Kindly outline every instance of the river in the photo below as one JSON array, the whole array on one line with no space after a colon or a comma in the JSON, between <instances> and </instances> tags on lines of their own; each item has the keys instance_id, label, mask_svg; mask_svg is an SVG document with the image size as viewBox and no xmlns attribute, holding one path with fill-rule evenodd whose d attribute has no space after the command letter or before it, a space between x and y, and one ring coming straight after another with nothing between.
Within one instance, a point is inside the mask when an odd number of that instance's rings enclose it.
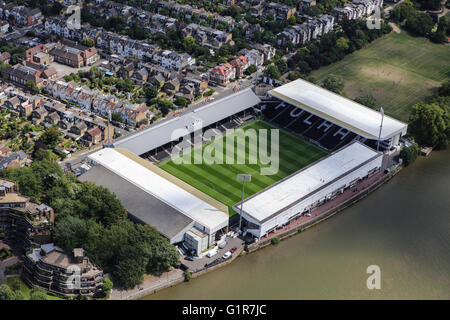
<instances>
[{"instance_id":1,"label":"river","mask_svg":"<svg viewBox=\"0 0 450 320\"><path fill-rule=\"evenodd\" d=\"M324 222L302 233L283 241L278 244L238 258L230 265L149 296L143 299L450 299L450 149L439 152L432 152L427 158L421 157L386 184L364 199ZM381 272L381 290L369 290L366 286L366 268L370 265L379 265Z\"/></svg>"}]
</instances>

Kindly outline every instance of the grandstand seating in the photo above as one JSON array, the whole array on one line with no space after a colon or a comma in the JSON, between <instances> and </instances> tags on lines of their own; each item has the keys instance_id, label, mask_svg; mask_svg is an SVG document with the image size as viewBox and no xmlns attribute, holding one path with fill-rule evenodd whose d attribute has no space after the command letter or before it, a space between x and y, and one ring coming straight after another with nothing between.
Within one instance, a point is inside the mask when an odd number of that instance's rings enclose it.
<instances>
[{"instance_id":1,"label":"grandstand seating","mask_svg":"<svg viewBox=\"0 0 450 320\"><path fill-rule=\"evenodd\" d=\"M262 103L266 106L263 111L263 115L267 121L275 123L286 129L302 136L308 140L325 148L331 151L336 150L357 139L371 147L376 149L376 141L372 140L367 140L348 130L321 118L297 107L278 101L271 101Z\"/></svg>"}]
</instances>

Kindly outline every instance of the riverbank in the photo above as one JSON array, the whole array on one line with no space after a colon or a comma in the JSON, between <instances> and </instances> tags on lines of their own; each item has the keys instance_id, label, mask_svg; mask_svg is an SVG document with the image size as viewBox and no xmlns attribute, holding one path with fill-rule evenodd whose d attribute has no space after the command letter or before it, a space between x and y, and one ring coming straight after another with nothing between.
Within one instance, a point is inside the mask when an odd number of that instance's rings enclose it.
<instances>
[{"instance_id":1,"label":"riverbank","mask_svg":"<svg viewBox=\"0 0 450 320\"><path fill-rule=\"evenodd\" d=\"M288 238L275 245L271 245L240 257L232 263L214 272L207 273L190 282L184 282L143 298L153 300L219 299L251 299L255 300L294 299L449 299L450 273L450 221L448 217L450 202L448 195L448 182L450 178L450 154L450 150L432 152L428 157L419 157L416 161L400 171L395 177L356 203L348 207L334 219L326 219L314 227ZM369 290L366 286L368 275L365 270L371 265L378 265L381 270L381 290Z\"/></svg>"},{"instance_id":2,"label":"riverbank","mask_svg":"<svg viewBox=\"0 0 450 320\"><path fill-rule=\"evenodd\" d=\"M234 254L232 258L216 265L210 268L205 268L192 273L192 279L223 267L233 262L239 255L250 253L270 245L272 238L277 237L283 240L311 227L331 217L357 202L369 194L394 177L403 167L399 166L387 174L381 171L360 182L354 187L348 189L340 195L311 211L311 216L303 216L294 220L288 225L278 230L263 238L259 241L245 246L245 251L242 247ZM144 281L141 285L129 290L122 290L114 289L110 297L111 300L123 300L138 299L166 288L171 287L184 281L184 272L179 269L174 269L158 277L150 277Z\"/></svg>"}]
</instances>

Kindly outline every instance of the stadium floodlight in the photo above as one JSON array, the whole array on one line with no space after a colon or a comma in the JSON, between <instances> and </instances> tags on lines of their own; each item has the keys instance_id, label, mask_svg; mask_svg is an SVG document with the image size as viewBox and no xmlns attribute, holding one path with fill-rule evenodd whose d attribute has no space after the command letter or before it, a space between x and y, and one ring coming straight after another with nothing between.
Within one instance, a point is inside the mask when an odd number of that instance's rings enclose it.
<instances>
[{"instance_id":1,"label":"stadium floodlight","mask_svg":"<svg viewBox=\"0 0 450 320\"><path fill-rule=\"evenodd\" d=\"M379 151L379 147L381 136L382 129L384 116L384 111L382 107L380 108L381 118L381 123L380 127L378 140L377 143L377 151Z\"/></svg>"},{"instance_id":2,"label":"stadium floodlight","mask_svg":"<svg viewBox=\"0 0 450 320\"><path fill-rule=\"evenodd\" d=\"M237 176L237 180L243 182L242 194L242 198L240 211L239 230L241 230L242 216L243 209L244 193L245 183L246 181L250 182L251 180L251 175L249 174L238 174Z\"/></svg>"}]
</instances>

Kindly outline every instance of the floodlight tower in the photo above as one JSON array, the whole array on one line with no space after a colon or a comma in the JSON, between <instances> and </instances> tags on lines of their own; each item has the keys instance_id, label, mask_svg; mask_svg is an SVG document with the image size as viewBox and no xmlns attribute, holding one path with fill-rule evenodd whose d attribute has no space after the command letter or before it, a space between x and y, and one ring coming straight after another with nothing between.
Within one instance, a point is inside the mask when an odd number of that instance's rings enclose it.
<instances>
[{"instance_id":1,"label":"floodlight tower","mask_svg":"<svg viewBox=\"0 0 450 320\"><path fill-rule=\"evenodd\" d=\"M244 197L245 183L246 181L250 182L251 180L251 175L249 174L238 174L237 176L237 180L243 182L242 194L242 198L240 210L239 231L240 230L241 230L242 219L243 205Z\"/></svg>"},{"instance_id":2,"label":"floodlight tower","mask_svg":"<svg viewBox=\"0 0 450 320\"><path fill-rule=\"evenodd\" d=\"M379 133L377 144L377 151L379 151L379 148L381 136L382 129L384 116L384 111L382 107L380 109L381 117L382 115L381 119L381 123Z\"/></svg>"}]
</instances>

